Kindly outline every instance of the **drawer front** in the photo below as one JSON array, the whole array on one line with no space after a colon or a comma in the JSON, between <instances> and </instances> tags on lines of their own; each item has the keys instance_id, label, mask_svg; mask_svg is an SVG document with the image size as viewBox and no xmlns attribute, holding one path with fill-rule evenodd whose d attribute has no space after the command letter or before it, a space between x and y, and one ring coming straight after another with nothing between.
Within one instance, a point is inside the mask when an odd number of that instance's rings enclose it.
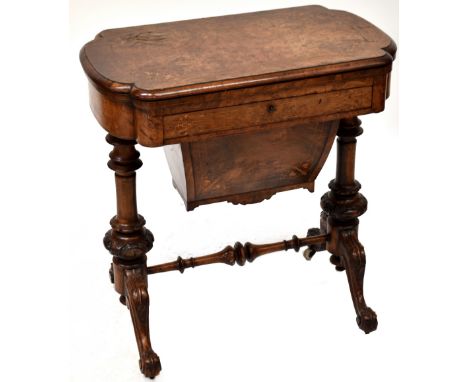
<instances>
[{"instance_id":1,"label":"drawer front","mask_svg":"<svg viewBox=\"0 0 468 382\"><path fill-rule=\"evenodd\" d=\"M249 127L263 125L297 119L323 116L363 109L370 108L372 104L372 86L316 94L312 94L294 97L278 99L220 108L164 116L164 139L172 139L206 134L226 130L244 129Z\"/></svg>"}]
</instances>

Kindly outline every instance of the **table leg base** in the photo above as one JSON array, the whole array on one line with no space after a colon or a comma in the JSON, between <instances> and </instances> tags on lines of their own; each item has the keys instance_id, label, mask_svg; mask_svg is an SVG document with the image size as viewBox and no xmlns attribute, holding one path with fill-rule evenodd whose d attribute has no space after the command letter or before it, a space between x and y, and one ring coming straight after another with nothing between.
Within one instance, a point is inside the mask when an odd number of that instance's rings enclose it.
<instances>
[{"instance_id":1,"label":"table leg base","mask_svg":"<svg viewBox=\"0 0 468 382\"><path fill-rule=\"evenodd\" d=\"M109 273L116 290L120 295L120 300L130 311L140 356L139 364L141 372L147 377L153 378L159 374L161 370L160 357L152 350L149 331L149 297L147 287L147 274L178 270L182 273L187 268L216 263L235 264L244 265L246 260L250 262L260 256L281 250L293 249L297 252L300 247L307 246L306 251L316 252L326 250L332 254L331 259L337 270L346 270L351 294L357 316L356 320L358 325L366 334L376 330L378 324L375 312L366 305L363 293L363 284L366 260L364 250L357 237L357 225L344 225L334 222L327 214L322 213L321 229L315 228L309 229L305 238L299 238L295 236L290 240L269 244L257 245L249 243L243 244L237 243L233 247L229 246L219 252L209 255L186 259L180 258L176 261L149 267L146 266L146 256L136 262L129 262L115 257Z\"/></svg>"},{"instance_id":2,"label":"table leg base","mask_svg":"<svg viewBox=\"0 0 468 382\"><path fill-rule=\"evenodd\" d=\"M151 344L149 326L149 298L147 277L146 256L141 262L133 263L125 262L115 257L112 266L112 273L116 291L120 294L120 302L127 306L130 312L140 357L139 364L141 372L148 378L154 378L161 372L161 363L159 357L153 350Z\"/></svg>"},{"instance_id":3,"label":"table leg base","mask_svg":"<svg viewBox=\"0 0 468 382\"><path fill-rule=\"evenodd\" d=\"M151 249L154 238L150 231L144 228L145 222L142 216L138 215L136 205L135 172L142 164L134 147L136 141L127 141L111 136L107 137L108 142L115 146L110 156L109 167L116 172L116 178L118 213L111 221L112 230L107 233L104 240L105 246L115 257L109 274L122 303L126 305L130 312L140 356L140 370L146 377L153 378L161 372L160 359L151 346L149 327L149 302L147 274L151 274L179 270L182 274L186 268L216 263L245 265L258 257L281 250L294 249L297 253L301 247L308 246L303 256L309 261L317 251L327 250L331 255L330 260L337 270L346 272L352 299L357 316L357 324L366 334L376 330L378 324L375 312L367 306L364 298L363 287L366 259L364 249L358 239L358 218L367 210L367 200L359 193L360 185L354 178L354 167L356 143L356 137L363 132L358 117L340 120L337 146L338 150L336 178L329 185L330 191L321 198L322 211L319 228L310 229L305 238L299 238L295 235L289 240L261 245L237 242L234 246L228 246L218 252L204 256L185 259L179 257L176 261L147 267L146 262L146 253Z\"/></svg>"},{"instance_id":4,"label":"table leg base","mask_svg":"<svg viewBox=\"0 0 468 382\"><path fill-rule=\"evenodd\" d=\"M364 297L363 287L366 261L364 249L357 236L357 227L349 228L339 229L337 251L338 257L346 272L352 298L357 315L356 321L360 329L367 334L377 329L378 323L376 314L371 308L367 306Z\"/></svg>"},{"instance_id":5,"label":"table leg base","mask_svg":"<svg viewBox=\"0 0 468 382\"><path fill-rule=\"evenodd\" d=\"M359 328L367 334L377 329L378 322L376 313L366 305L363 289L366 262L366 258L364 249L358 238L358 218L347 223L334 221L333 218L329 218L328 225L328 230L330 239L327 243L327 250L332 254L330 259L332 263L338 271L346 271L348 282L353 303L357 316L356 320Z\"/></svg>"},{"instance_id":6,"label":"table leg base","mask_svg":"<svg viewBox=\"0 0 468 382\"><path fill-rule=\"evenodd\" d=\"M140 355L139 365L141 371L146 377L153 378L159 374L161 370L161 365L159 357L153 350L151 346L149 330L149 296L147 288L147 283L146 272L143 267L142 268L129 269L125 271L126 281L126 295L127 307L129 308L134 328L136 338Z\"/></svg>"},{"instance_id":7,"label":"table leg base","mask_svg":"<svg viewBox=\"0 0 468 382\"><path fill-rule=\"evenodd\" d=\"M321 217L321 230L329 235L329 241L327 241L327 249L332 255L330 259L337 271L346 271L349 286L353 303L357 316L358 327L367 334L375 330L378 324L375 312L367 306L364 297L363 288L366 260L364 249L358 238L359 217L367 211L367 199L359 192L361 185L354 177L356 139L363 131L358 117L341 120L337 135L337 159L336 178L329 183L330 191L323 195L321 199L321 206L323 210Z\"/></svg>"}]
</instances>

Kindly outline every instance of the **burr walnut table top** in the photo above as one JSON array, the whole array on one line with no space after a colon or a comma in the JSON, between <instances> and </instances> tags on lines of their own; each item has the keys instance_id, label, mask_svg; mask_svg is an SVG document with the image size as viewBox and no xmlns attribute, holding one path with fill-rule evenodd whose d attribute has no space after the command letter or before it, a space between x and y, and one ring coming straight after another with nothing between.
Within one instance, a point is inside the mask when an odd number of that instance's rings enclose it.
<instances>
[{"instance_id":1,"label":"burr walnut table top","mask_svg":"<svg viewBox=\"0 0 468 382\"><path fill-rule=\"evenodd\" d=\"M384 66L392 62L396 47L392 39L376 27L358 16L342 11L330 10L320 6L300 7L226 16L106 30L98 34L95 39L84 46L81 52L81 60L88 77L101 88L116 93L131 93L132 97L141 100L153 100L190 95L305 78Z\"/></svg>"}]
</instances>

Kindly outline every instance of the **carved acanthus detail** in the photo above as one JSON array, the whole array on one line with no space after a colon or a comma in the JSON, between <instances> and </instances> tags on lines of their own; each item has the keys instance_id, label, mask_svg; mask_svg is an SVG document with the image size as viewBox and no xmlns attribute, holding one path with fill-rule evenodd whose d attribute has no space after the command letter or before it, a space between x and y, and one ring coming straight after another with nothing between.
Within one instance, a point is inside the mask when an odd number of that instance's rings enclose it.
<instances>
[{"instance_id":1,"label":"carved acanthus detail","mask_svg":"<svg viewBox=\"0 0 468 382\"><path fill-rule=\"evenodd\" d=\"M338 220L348 220L357 218L365 213L367 209L367 200L361 193L354 194L350 194L345 198L339 198L334 191L330 191L322 196L321 201L321 207L327 214Z\"/></svg>"},{"instance_id":2,"label":"carved acanthus detail","mask_svg":"<svg viewBox=\"0 0 468 382\"><path fill-rule=\"evenodd\" d=\"M141 228L137 235L128 237L121 235L112 229L106 232L103 242L106 249L113 255L121 258L140 257L146 254L152 248L154 240L153 234L147 228Z\"/></svg>"}]
</instances>

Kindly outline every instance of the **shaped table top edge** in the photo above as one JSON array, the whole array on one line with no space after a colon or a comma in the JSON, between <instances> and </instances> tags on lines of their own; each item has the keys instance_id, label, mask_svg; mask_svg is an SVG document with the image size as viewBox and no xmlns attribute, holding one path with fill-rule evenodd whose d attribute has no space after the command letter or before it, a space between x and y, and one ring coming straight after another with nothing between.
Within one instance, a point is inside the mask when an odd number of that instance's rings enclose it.
<instances>
[{"instance_id":1,"label":"shaped table top edge","mask_svg":"<svg viewBox=\"0 0 468 382\"><path fill-rule=\"evenodd\" d=\"M141 88L134 83L121 82L107 78L94 67L89 58L86 51L87 47L102 36L107 31L112 31L116 29L105 30L97 34L95 38L83 46L79 55L82 66L88 78L96 85L99 90L124 95L129 95L133 98L144 101L154 101L192 95L215 92L287 81L355 71L383 67L391 71L392 63L396 57L397 45L391 38L379 29L360 17L345 11L337 10L329 10L321 6L312 6L339 14L347 14L369 24L388 38L388 44L380 48L381 56L364 59L342 62L329 65L323 65L247 76L204 82L188 84L187 85L156 89L149 89ZM219 16L200 19L177 21L163 24L171 24L184 22L217 19L225 16ZM246 13L226 16L239 16L265 13L270 11L262 11L258 12ZM297 9L306 7L296 7L288 9ZM117 29L128 29L137 27L129 27Z\"/></svg>"}]
</instances>

